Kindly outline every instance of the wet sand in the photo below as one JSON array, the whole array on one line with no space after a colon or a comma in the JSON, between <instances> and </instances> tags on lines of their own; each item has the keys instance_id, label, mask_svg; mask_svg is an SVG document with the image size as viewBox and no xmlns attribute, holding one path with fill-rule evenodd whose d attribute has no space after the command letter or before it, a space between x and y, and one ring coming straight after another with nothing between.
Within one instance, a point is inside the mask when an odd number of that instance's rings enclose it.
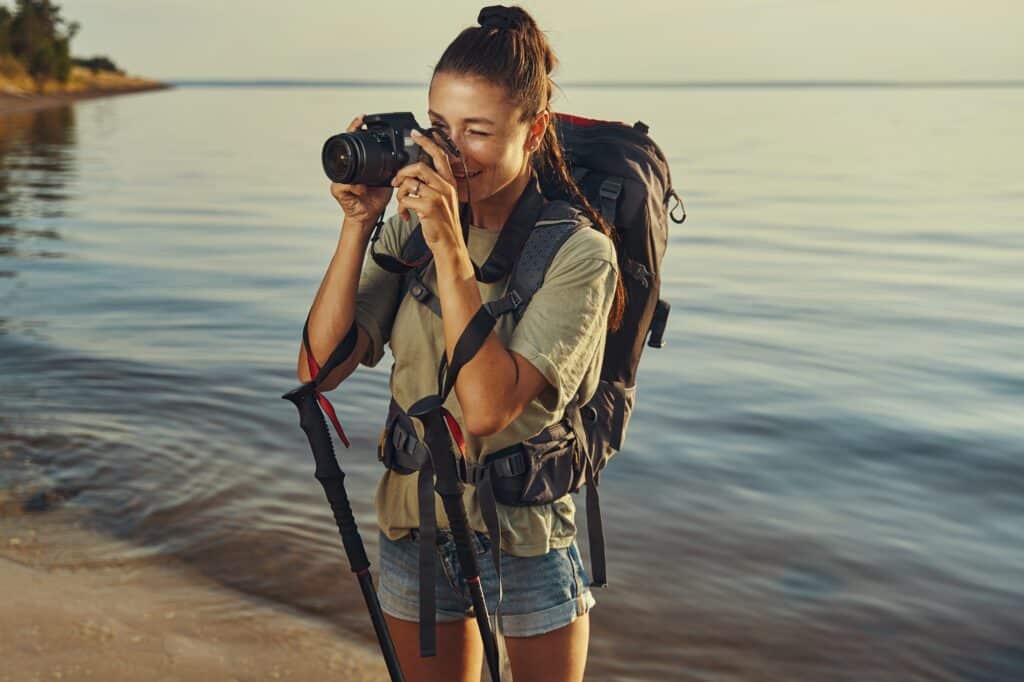
<instances>
[{"instance_id":1,"label":"wet sand","mask_svg":"<svg viewBox=\"0 0 1024 682\"><path fill-rule=\"evenodd\" d=\"M238 680L309 680L324 677L355 682L386 679L386 671L376 650L366 643L353 641L337 628L276 606L228 590L184 565L176 565L164 558L141 557L112 561L101 558L117 542L87 529L62 510L45 513L0 517L0 594L4 595L0 619L0 682L27 682L32 680L177 681Z\"/></svg>"}]
</instances>

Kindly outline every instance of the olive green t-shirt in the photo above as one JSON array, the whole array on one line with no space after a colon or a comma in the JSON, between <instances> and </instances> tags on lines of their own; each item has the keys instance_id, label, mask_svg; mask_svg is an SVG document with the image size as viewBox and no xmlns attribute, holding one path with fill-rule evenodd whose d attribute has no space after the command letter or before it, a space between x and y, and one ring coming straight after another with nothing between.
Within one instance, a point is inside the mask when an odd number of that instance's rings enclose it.
<instances>
[{"instance_id":1,"label":"olive green t-shirt","mask_svg":"<svg viewBox=\"0 0 1024 682\"><path fill-rule=\"evenodd\" d=\"M476 438L466 429L455 390L451 391L444 405L463 427L467 460L476 463L485 455L529 438L561 419L565 406L580 387L584 404L596 391L604 349L607 317L613 298L618 268L611 239L592 228L573 233L554 257L542 284L517 325L511 313L500 317L494 331L507 348L520 354L551 382L506 429L486 437ZM408 294L397 307L401 276L382 269L367 253L359 284L356 305L356 321L369 335L370 345L362 363L374 367L383 357L385 344L390 344L394 361L390 379L391 393L403 411L424 396L436 394L438 371L445 345L442 319ZM571 545L576 533L575 506L571 495L566 495L550 504L525 507L497 505L503 551L519 556L534 556ZM397 540L419 525L416 473L405 475L386 469L377 487L376 506L380 528L390 539ZM410 222L393 215L385 224L373 249L382 254L398 255L406 239L418 223L414 213ZM486 261L501 232L470 226L467 246L471 259L479 266ZM486 533L475 487L467 484L464 495L470 527ZM495 283L477 282L482 302L501 298L508 283L508 275ZM449 527L440 496L434 494L438 528ZM424 273L423 282L436 293L436 273L432 262ZM412 420L422 438L422 425Z\"/></svg>"}]
</instances>

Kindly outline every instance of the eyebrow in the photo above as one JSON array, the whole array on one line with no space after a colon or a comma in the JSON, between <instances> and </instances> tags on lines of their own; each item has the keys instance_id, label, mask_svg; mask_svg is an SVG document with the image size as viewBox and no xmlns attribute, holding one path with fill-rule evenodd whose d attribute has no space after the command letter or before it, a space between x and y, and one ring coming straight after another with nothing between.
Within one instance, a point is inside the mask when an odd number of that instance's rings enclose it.
<instances>
[{"instance_id":1,"label":"eyebrow","mask_svg":"<svg viewBox=\"0 0 1024 682\"><path fill-rule=\"evenodd\" d=\"M470 118L463 119L463 123L471 124L480 123L492 125L495 125L494 121L481 117L472 117ZM439 119L443 122L445 122L444 117L432 110L428 110L428 115Z\"/></svg>"}]
</instances>

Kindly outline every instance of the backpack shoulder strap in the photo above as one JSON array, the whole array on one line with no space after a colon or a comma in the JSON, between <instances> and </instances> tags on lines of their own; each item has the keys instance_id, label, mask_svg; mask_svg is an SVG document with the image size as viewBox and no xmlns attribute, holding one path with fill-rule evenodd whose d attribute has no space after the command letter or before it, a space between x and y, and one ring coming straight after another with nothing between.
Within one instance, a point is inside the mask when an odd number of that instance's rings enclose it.
<instances>
[{"instance_id":1,"label":"backpack shoulder strap","mask_svg":"<svg viewBox=\"0 0 1024 682\"><path fill-rule=\"evenodd\" d=\"M521 319L532 297L542 286L547 272L555 256L566 241L579 230L590 227L590 222L582 212L572 206L567 201L550 201L546 206L535 226L513 270L505 298L519 299L513 309L516 322Z\"/></svg>"}]
</instances>

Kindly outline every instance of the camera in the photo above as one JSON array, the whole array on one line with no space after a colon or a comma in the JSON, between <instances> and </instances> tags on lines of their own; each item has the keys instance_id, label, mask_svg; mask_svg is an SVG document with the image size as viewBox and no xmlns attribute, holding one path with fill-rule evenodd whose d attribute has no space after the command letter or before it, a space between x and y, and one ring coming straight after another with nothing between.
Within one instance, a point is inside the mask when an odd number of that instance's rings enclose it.
<instances>
[{"instance_id":1,"label":"camera","mask_svg":"<svg viewBox=\"0 0 1024 682\"><path fill-rule=\"evenodd\" d=\"M362 184L375 187L389 186L399 169L409 164L422 161L433 167L431 158L411 137L411 131L415 130L428 137L431 132L420 127L411 112L395 112L366 115L364 119L366 130L337 134L327 139L322 148L322 162L325 173L332 181L347 184Z\"/></svg>"}]
</instances>

